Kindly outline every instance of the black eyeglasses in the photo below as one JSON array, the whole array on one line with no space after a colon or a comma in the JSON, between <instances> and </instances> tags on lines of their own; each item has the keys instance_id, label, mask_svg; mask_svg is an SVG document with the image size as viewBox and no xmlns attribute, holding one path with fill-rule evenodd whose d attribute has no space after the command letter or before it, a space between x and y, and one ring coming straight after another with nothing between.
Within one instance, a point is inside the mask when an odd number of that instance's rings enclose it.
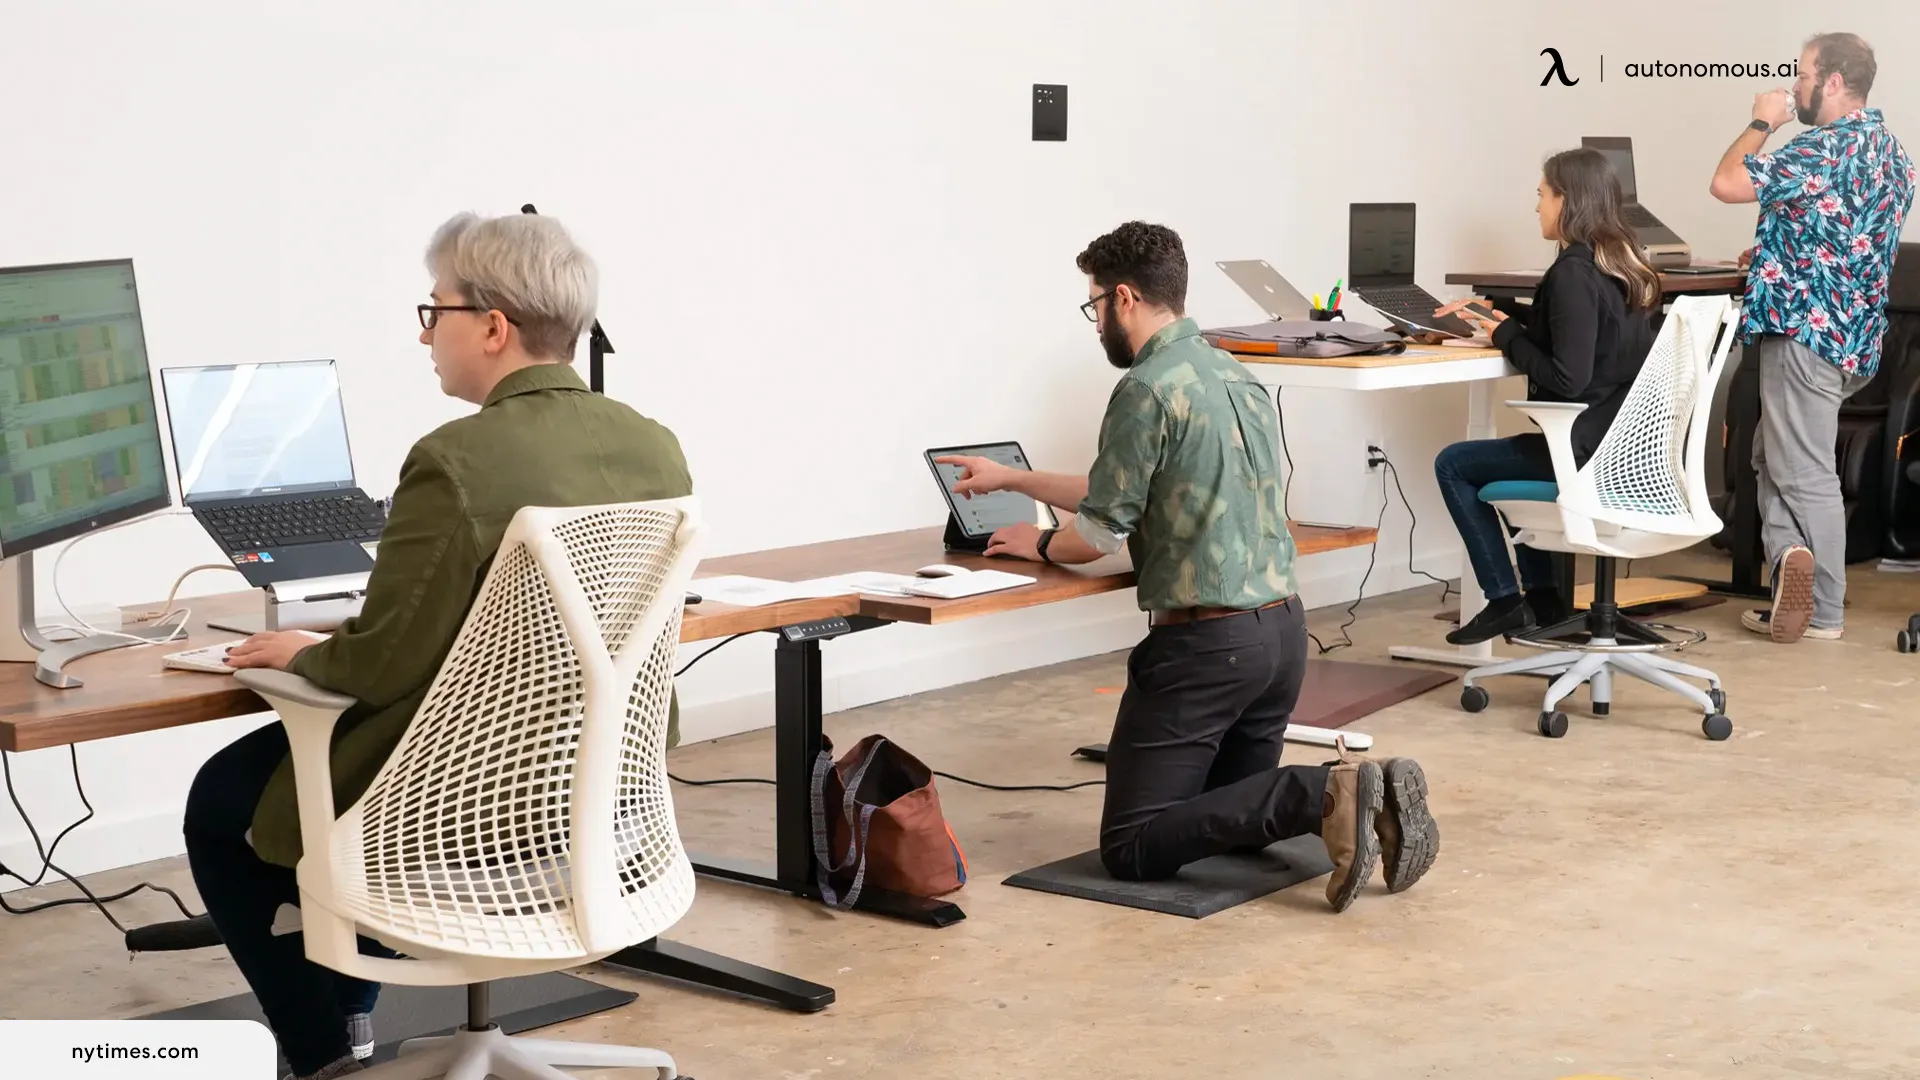
<instances>
[{"instance_id":1,"label":"black eyeglasses","mask_svg":"<svg viewBox=\"0 0 1920 1080\"><path fill-rule=\"evenodd\" d=\"M436 325L441 312L468 312L483 313L495 310L472 305L445 305L419 304L417 308L418 317L423 329L432 330ZM501 312L511 325L520 326L518 320L509 314Z\"/></svg>"},{"instance_id":2,"label":"black eyeglasses","mask_svg":"<svg viewBox=\"0 0 1920 1080\"><path fill-rule=\"evenodd\" d=\"M1108 290L1084 303L1079 307L1089 322L1098 322L1097 306L1100 301L1113 296L1118 288Z\"/></svg>"}]
</instances>

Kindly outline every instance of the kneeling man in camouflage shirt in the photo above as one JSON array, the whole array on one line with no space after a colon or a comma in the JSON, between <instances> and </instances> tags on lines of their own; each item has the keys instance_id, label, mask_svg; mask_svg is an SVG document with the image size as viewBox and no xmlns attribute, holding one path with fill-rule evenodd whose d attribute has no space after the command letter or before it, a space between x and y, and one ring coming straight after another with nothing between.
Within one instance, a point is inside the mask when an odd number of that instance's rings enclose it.
<instances>
[{"instance_id":1,"label":"kneeling man in camouflage shirt","mask_svg":"<svg viewBox=\"0 0 1920 1080\"><path fill-rule=\"evenodd\" d=\"M1070 527L1046 532L1025 524L996 532L987 554L1066 564L1089 562L1127 547L1137 573L1139 606L1150 614L1150 630L1133 651L1109 746L1101 842L1104 865L1117 879L1165 879L1190 862L1311 832L1322 835L1335 865L1326 895L1336 912L1347 909L1382 860L1389 891L1407 889L1432 866L1439 843L1420 766L1408 758L1374 762L1345 752L1332 765L1279 765L1285 729L1301 689L1307 657L1304 611L1294 586L1294 544L1283 516L1274 407L1264 388L1233 358L1207 344L1184 311L1188 272L1181 239L1166 227L1133 222L1094 241L1077 259L1091 297L1081 310L1095 325L1110 363L1126 372L1113 391L1101 426L1097 459L1087 477L1015 470L984 459L963 457L962 495L1012 489L1075 515Z\"/></svg>"}]
</instances>

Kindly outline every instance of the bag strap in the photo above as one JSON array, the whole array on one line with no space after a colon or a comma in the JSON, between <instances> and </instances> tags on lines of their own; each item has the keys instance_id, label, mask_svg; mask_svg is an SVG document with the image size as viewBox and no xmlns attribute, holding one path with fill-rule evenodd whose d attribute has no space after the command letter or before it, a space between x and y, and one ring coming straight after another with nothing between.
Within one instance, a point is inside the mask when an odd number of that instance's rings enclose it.
<instances>
[{"instance_id":1,"label":"bag strap","mask_svg":"<svg viewBox=\"0 0 1920 1080\"><path fill-rule=\"evenodd\" d=\"M827 778L834 768L834 762L829 751L823 751L815 761L812 785L813 844L819 890L824 903L842 910L850 909L860 892L864 879L868 825L874 806L860 807L857 841L850 835L846 862L838 862L832 857L827 819L825 790ZM842 814L851 834L855 829L856 794L864 776L887 740L877 739L845 785ZM855 881L845 901L838 900L829 875L849 868L855 869Z\"/></svg>"}]
</instances>

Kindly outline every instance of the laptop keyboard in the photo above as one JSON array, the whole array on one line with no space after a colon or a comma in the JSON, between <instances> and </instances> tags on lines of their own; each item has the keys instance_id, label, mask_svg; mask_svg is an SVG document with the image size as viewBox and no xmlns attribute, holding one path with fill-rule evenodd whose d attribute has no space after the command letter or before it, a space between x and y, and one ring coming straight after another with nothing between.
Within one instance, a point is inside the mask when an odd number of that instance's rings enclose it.
<instances>
[{"instance_id":1,"label":"laptop keyboard","mask_svg":"<svg viewBox=\"0 0 1920 1080\"><path fill-rule=\"evenodd\" d=\"M1430 319L1432 311L1441 305L1420 286L1409 284L1365 289L1364 298L1369 305L1377 309L1402 313L1409 311L1416 311L1422 319Z\"/></svg>"},{"instance_id":2,"label":"laptop keyboard","mask_svg":"<svg viewBox=\"0 0 1920 1080\"><path fill-rule=\"evenodd\" d=\"M378 507L361 492L196 509L195 514L220 541L231 550L256 550L332 541L368 542L378 540L386 520Z\"/></svg>"},{"instance_id":3,"label":"laptop keyboard","mask_svg":"<svg viewBox=\"0 0 1920 1080\"><path fill-rule=\"evenodd\" d=\"M1653 228L1661 226L1659 220L1642 206L1636 203L1626 204L1622 209L1622 215L1625 224L1633 228Z\"/></svg>"}]
</instances>

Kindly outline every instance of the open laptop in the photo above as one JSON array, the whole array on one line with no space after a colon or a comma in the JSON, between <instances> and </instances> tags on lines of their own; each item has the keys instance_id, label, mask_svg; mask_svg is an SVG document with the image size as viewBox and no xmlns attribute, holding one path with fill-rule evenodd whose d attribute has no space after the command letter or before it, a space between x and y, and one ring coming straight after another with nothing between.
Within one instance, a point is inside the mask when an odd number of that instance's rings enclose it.
<instances>
[{"instance_id":1,"label":"open laptop","mask_svg":"<svg viewBox=\"0 0 1920 1080\"><path fill-rule=\"evenodd\" d=\"M1691 246L1638 201L1632 141L1630 137L1609 137L1587 136L1582 138L1582 147L1600 151L1607 159L1619 179L1623 197L1623 216L1628 227L1633 230L1650 265L1661 272L1695 273L1725 273L1729 268L1722 266L1693 266Z\"/></svg>"},{"instance_id":2,"label":"open laptop","mask_svg":"<svg viewBox=\"0 0 1920 1080\"><path fill-rule=\"evenodd\" d=\"M1218 261L1216 265L1274 321L1307 320L1311 319L1312 303L1264 260Z\"/></svg>"},{"instance_id":3,"label":"open laptop","mask_svg":"<svg viewBox=\"0 0 1920 1080\"><path fill-rule=\"evenodd\" d=\"M1416 210L1414 203L1354 203L1350 205L1347 287L1367 304L1397 324L1417 332L1436 332L1449 337L1470 338L1477 334L1473 325L1453 314L1436 319L1432 313L1443 304L1414 282Z\"/></svg>"},{"instance_id":4,"label":"open laptop","mask_svg":"<svg viewBox=\"0 0 1920 1080\"><path fill-rule=\"evenodd\" d=\"M176 471L184 504L254 588L321 577L370 573L385 515L356 484L335 363L329 360L163 369L161 375L172 435Z\"/></svg>"}]
</instances>

